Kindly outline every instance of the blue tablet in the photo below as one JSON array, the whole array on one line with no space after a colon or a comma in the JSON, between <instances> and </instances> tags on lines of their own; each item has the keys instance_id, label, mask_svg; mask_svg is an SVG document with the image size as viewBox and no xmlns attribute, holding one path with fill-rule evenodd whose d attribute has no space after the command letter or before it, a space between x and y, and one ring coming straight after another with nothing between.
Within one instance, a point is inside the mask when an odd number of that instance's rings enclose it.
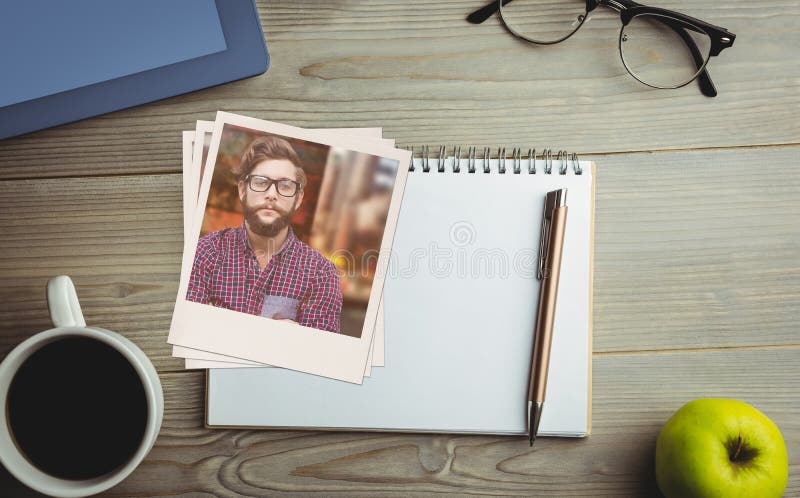
<instances>
[{"instance_id":1,"label":"blue tablet","mask_svg":"<svg viewBox=\"0 0 800 498\"><path fill-rule=\"evenodd\" d=\"M0 18L0 65L4 76L0 80L0 139L70 122L263 73L269 67L269 58L254 0L141 0L125 2L108 2L104 0L28 0L10 4Z\"/></svg>"}]
</instances>

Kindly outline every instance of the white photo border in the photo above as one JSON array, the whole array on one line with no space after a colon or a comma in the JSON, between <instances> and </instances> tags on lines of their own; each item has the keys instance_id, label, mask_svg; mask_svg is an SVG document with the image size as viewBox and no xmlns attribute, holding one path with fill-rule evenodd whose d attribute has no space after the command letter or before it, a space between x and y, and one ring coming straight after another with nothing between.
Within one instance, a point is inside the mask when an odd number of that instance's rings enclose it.
<instances>
[{"instance_id":1,"label":"white photo border","mask_svg":"<svg viewBox=\"0 0 800 498\"><path fill-rule=\"evenodd\" d=\"M389 259L389 253L394 235L407 176L411 152L377 144L368 144L355 138L345 137L331 138L323 133L220 111L217 115L206 167L208 171L203 178L190 236L193 243L187 245L187 261L193 261L200 232L224 126L232 125L253 130L347 149L398 161L397 174L380 249L376 272L360 337L356 338L340 334L327 333L308 327L272 319L265 328L265 318L185 300L192 265L182 269L182 277L168 339L168 343L222 354L360 384L363 379Z\"/></svg>"},{"instance_id":2,"label":"white photo border","mask_svg":"<svg viewBox=\"0 0 800 498\"><path fill-rule=\"evenodd\" d=\"M213 133L214 121L202 121L198 120L195 131L183 131L184 149L183 154L184 182L184 219L185 235L184 239L188 244L189 238L188 233L192 227L192 221L200 190L202 151L202 146L198 149L194 147L196 137L203 137L201 143L205 144L207 135L209 142ZM172 345L172 356L184 359L186 369L233 368L269 368L273 366L196 349ZM383 367L385 362L384 347L384 337L383 296L381 296L375 328L365 370L364 377L371 377L372 367ZM318 132L351 135L361 140L373 141L388 146L394 146L394 139L382 139L382 128L341 128L339 129L314 129ZM183 251L182 268L189 264L186 260L186 250Z\"/></svg>"}]
</instances>

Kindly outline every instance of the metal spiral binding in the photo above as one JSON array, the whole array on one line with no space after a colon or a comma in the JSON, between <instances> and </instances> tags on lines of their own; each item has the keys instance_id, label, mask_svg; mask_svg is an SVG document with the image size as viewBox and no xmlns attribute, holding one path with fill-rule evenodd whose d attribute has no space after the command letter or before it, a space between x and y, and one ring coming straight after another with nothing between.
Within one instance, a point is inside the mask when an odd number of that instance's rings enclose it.
<instances>
[{"instance_id":1,"label":"metal spiral binding","mask_svg":"<svg viewBox=\"0 0 800 498\"><path fill-rule=\"evenodd\" d=\"M544 169L544 173L549 175L552 174L552 168L553 162L551 149L548 148L543 151Z\"/></svg>"},{"instance_id":2,"label":"metal spiral binding","mask_svg":"<svg viewBox=\"0 0 800 498\"><path fill-rule=\"evenodd\" d=\"M493 158L498 159L498 174L521 174L523 161L528 163L528 174L537 174L536 160L544 162L543 174L552 175L554 162L559 162L558 175L566 175L571 165L574 174L579 176L583 173L577 153L564 150L557 150L554 159L552 149L544 149L538 156L535 148L527 148L527 154L523 154L523 148L513 148L509 159L506 147L498 147L496 156L492 156L490 147L483 147L483 173L490 173L489 161ZM466 156L462 156L462 146L453 146L452 153L454 160L452 167L452 173L460 173L462 161L466 161L468 173L472 174L476 173L476 165L478 154L477 147L473 146L466 148ZM428 173L431 169L431 154L430 147L426 145L421 147L421 153L417 158L421 160L422 171ZM435 158L437 172L445 173L445 161L448 156L446 146L438 146L438 158ZM405 149L411 151L411 158L408 171L414 172L414 147L410 146ZM511 165L509 173L508 163Z\"/></svg>"},{"instance_id":3,"label":"metal spiral binding","mask_svg":"<svg viewBox=\"0 0 800 498\"><path fill-rule=\"evenodd\" d=\"M568 152L565 150L559 150L556 160L560 162L561 165L559 169L559 175L565 175L567 170Z\"/></svg>"},{"instance_id":4,"label":"metal spiral binding","mask_svg":"<svg viewBox=\"0 0 800 498\"><path fill-rule=\"evenodd\" d=\"M536 150L535 148L530 148L529 151L528 157L529 163L529 174L536 174L536 168L535 164Z\"/></svg>"},{"instance_id":5,"label":"metal spiral binding","mask_svg":"<svg viewBox=\"0 0 800 498\"><path fill-rule=\"evenodd\" d=\"M410 159L409 168L409 172L413 172L415 171L414 160L414 150L413 146L408 146L410 147L404 147L405 150L409 150L411 152Z\"/></svg>"}]
</instances>

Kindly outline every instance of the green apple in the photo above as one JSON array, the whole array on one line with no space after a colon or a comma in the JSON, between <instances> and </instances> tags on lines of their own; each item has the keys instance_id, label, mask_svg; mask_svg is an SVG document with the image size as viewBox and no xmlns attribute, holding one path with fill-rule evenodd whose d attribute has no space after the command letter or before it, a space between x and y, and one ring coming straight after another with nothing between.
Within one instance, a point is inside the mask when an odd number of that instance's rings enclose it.
<instances>
[{"instance_id":1,"label":"green apple","mask_svg":"<svg viewBox=\"0 0 800 498\"><path fill-rule=\"evenodd\" d=\"M788 482L788 459L785 443L777 426L765 415L749 404L737 400L712 398L694 400L684 405L666 422L657 439L655 460L657 484L667 498L765 498L781 496Z\"/></svg>"}]
</instances>

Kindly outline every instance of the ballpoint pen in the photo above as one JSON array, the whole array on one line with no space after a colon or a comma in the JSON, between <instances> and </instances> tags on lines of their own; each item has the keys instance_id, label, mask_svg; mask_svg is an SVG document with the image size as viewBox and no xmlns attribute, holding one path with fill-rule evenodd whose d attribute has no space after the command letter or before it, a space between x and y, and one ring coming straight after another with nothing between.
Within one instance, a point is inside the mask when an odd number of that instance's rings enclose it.
<instances>
[{"instance_id":1,"label":"ballpoint pen","mask_svg":"<svg viewBox=\"0 0 800 498\"><path fill-rule=\"evenodd\" d=\"M566 202L567 188L548 192L545 199L540 238L537 278L540 282L540 289L530 374L528 398L528 428L530 445L533 446L536 437L544 403L558 287L562 252L566 225L567 207Z\"/></svg>"}]
</instances>

